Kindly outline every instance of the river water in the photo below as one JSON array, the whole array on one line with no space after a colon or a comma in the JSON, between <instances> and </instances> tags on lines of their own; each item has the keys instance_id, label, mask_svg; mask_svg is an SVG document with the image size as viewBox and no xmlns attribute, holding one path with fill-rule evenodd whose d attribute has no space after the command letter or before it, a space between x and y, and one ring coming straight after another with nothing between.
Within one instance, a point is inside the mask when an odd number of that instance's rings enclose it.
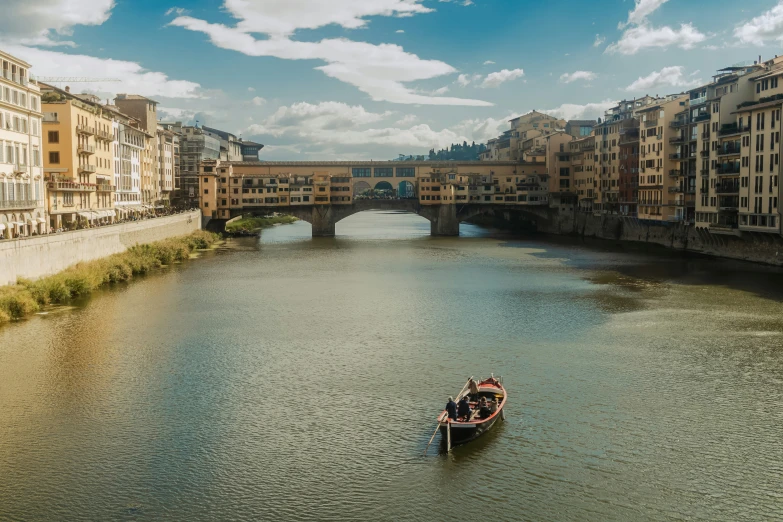
<instances>
[{"instance_id":1,"label":"river water","mask_svg":"<svg viewBox=\"0 0 783 522\"><path fill-rule=\"evenodd\" d=\"M311 239L308 223L276 227L255 238L236 240L199 260L100 293L76 305L0 329L0 520L449 520L453 518L504 520L730 520L783 520L783 276L782 271L753 265L557 239L523 239L463 224L461 238L430 238L428 223L415 215L360 213L338 224L336 239ZM423 452L447 396L456 394L469 376L485 376L501 374L510 395L506 421L480 440L445 455Z\"/></svg>"}]
</instances>

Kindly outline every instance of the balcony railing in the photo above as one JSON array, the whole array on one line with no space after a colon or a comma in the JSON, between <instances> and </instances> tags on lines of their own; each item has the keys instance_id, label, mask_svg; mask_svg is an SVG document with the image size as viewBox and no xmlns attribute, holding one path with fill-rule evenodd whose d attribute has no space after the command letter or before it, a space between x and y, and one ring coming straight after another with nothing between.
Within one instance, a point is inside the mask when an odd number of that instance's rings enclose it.
<instances>
[{"instance_id":1,"label":"balcony railing","mask_svg":"<svg viewBox=\"0 0 783 522\"><path fill-rule=\"evenodd\" d=\"M23 209L31 209L39 206L39 202L36 200L8 200L0 199L0 210Z\"/></svg>"},{"instance_id":2,"label":"balcony railing","mask_svg":"<svg viewBox=\"0 0 783 522\"><path fill-rule=\"evenodd\" d=\"M87 126L83 125L77 125L76 128L76 132L79 133L87 135L94 135L96 130L92 127Z\"/></svg>"},{"instance_id":3,"label":"balcony railing","mask_svg":"<svg viewBox=\"0 0 783 522\"><path fill-rule=\"evenodd\" d=\"M725 136L742 133L749 132L750 126L739 127L738 124L728 124L722 126L718 133L720 137L721 136Z\"/></svg>"},{"instance_id":4,"label":"balcony railing","mask_svg":"<svg viewBox=\"0 0 783 522\"><path fill-rule=\"evenodd\" d=\"M669 200L667 206L685 206L686 204L687 203L683 200Z\"/></svg>"},{"instance_id":5,"label":"balcony railing","mask_svg":"<svg viewBox=\"0 0 783 522\"><path fill-rule=\"evenodd\" d=\"M702 194L707 194L709 193L709 189L705 187L703 187L699 189L699 193Z\"/></svg>"},{"instance_id":6,"label":"balcony railing","mask_svg":"<svg viewBox=\"0 0 783 522\"><path fill-rule=\"evenodd\" d=\"M114 192L116 191L116 187L110 184L102 183L100 183L96 185L96 190L99 192Z\"/></svg>"},{"instance_id":7,"label":"balcony railing","mask_svg":"<svg viewBox=\"0 0 783 522\"><path fill-rule=\"evenodd\" d=\"M739 192L739 188L740 188L739 184L718 184L715 188L717 194L727 194L725 195L738 194Z\"/></svg>"},{"instance_id":8,"label":"balcony railing","mask_svg":"<svg viewBox=\"0 0 783 522\"><path fill-rule=\"evenodd\" d=\"M692 99L688 100L690 105L692 107L705 103L707 99L707 95Z\"/></svg>"},{"instance_id":9,"label":"balcony railing","mask_svg":"<svg viewBox=\"0 0 783 522\"><path fill-rule=\"evenodd\" d=\"M102 139L108 141L113 141L114 139L114 135L108 132L100 130L97 130L95 134L97 139Z\"/></svg>"},{"instance_id":10,"label":"balcony railing","mask_svg":"<svg viewBox=\"0 0 783 522\"><path fill-rule=\"evenodd\" d=\"M703 158L708 158L710 154L710 151L708 150L704 150L700 151L700 156Z\"/></svg>"},{"instance_id":11,"label":"balcony railing","mask_svg":"<svg viewBox=\"0 0 783 522\"><path fill-rule=\"evenodd\" d=\"M686 117L684 118L678 118L674 120L670 123L670 127L675 128L677 128L690 124L690 119Z\"/></svg>"},{"instance_id":12,"label":"balcony railing","mask_svg":"<svg viewBox=\"0 0 783 522\"><path fill-rule=\"evenodd\" d=\"M702 113L692 118L692 122L695 123L705 121L710 119L710 114L708 113Z\"/></svg>"},{"instance_id":13,"label":"balcony railing","mask_svg":"<svg viewBox=\"0 0 783 522\"><path fill-rule=\"evenodd\" d=\"M13 172L15 174L22 174L27 172L27 166L22 164L16 164L12 166Z\"/></svg>"},{"instance_id":14,"label":"balcony railing","mask_svg":"<svg viewBox=\"0 0 783 522\"><path fill-rule=\"evenodd\" d=\"M668 188L669 193L681 193L683 192L683 188L678 186L674 186Z\"/></svg>"},{"instance_id":15,"label":"balcony railing","mask_svg":"<svg viewBox=\"0 0 783 522\"><path fill-rule=\"evenodd\" d=\"M669 143L672 144L680 144L685 142L685 138L682 136L676 136L669 139Z\"/></svg>"},{"instance_id":16,"label":"balcony railing","mask_svg":"<svg viewBox=\"0 0 783 522\"><path fill-rule=\"evenodd\" d=\"M79 145L77 148L78 153L90 155L95 154L96 150L95 146L89 145Z\"/></svg>"},{"instance_id":17,"label":"balcony railing","mask_svg":"<svg viewBox=\"0 0 783 522\"><path fill-rule=\"evenodd\" d=\"M42 120L43 123L59 123L59 119L57 114L55 113L44 113Z\"/></svg>"},{"instance_id":18,"label":"balcony railing","mask_svg":"<svg viewBox=\"0 0 783 522\"><path fill-rule=\"evenodd\" d=\"M73 182L69 181L50 181L48 184L48 189L56 191L80 191L82 192L89 191L91 192L96 190L96 185L94 184Z\"/></svg>"},{"instance_id":19,"label":"balcony railing","mask_svg":"<svg viewBox=\"0 0 783 522\"><path fill-rule=\"evenodd\" d=\"M682 172L678 170L670 170L669 172L669 176L672 177L678 177L682 175Z\"/></svg>"},{"instance_id":20,"label":"balcony railing","mask_svg":"<svg viewBox=\"0 0 783 522\"><path fill-rule=\"evenodd\" d=\"M650 121L645 121L645 128L657 127L658 125L658 120L648 120Z\"/></svg>"},{"instance_id":21,"label":"balcony railing","mask_svg":"<svg viewBox=\"0 0 783 522\"><path fill-rule=\"evenodd\" d=\"M731 165L723 165L717 167L717 174L722 175L726 175L739 174L740 170L739 164L733 164Z\"/></svg>"},{"instance_id":22,"label":"balcony railing","mask_svg":"<svg viewBox=\"0 0 783 522\"><path fill-rule=\"evenodd\" d=\"M709 176L709 169L701 169L700 171L700 175L703 176Z\"/></svg>"},{"instance_id":23,"label":"balcony railing","mask_svg":"<svg viewBox=\"0 0 783 522\"><path fill-rule=\"evenodd\" d=\"M672 153L674 154L669 154L669 159L674 160L679 160L684 159L685 155L682 153Z\"/></svg>"},{"instance_id":24,"label":"balcony railing","mask_svg":"<svg viewBox=\"0 0 783 522\"><path fill-rule=\"evenodd\" d=\"M706 140L706 139L710 139L710 132L708 131L706 131L701 134L701 139Z\"/></svg>"},{"instance_id":25,"label":"balcony railing","mask_svg":"<svg viewBox=\"0 0 783 522\"><path fill-rule=\"evenodd\" d=\"M95 173L97 169L98 168L94 165L88 164L82 164L84 165L79 165L78 168L79 173Z\"/></svg>"},{"instance_id":26,"label":"balcony railing","mask_svg":"<svg viewBox=\"0 0 783 522\"><path fill-rule=\"evenodd\" d=\"M738 144L731 144L717 149L717 156L735 155L739 155L741 152L741 146Z\"/></svg>"}]
</instances>

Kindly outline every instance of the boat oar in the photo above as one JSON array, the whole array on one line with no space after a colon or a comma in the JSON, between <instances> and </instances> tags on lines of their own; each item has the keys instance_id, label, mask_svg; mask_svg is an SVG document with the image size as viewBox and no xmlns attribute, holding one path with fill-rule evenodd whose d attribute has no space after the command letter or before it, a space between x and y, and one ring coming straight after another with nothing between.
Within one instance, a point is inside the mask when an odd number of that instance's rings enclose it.
<instances>
[{"instance_id":1,"label":"boat oar","mask_svg":"<svg viewBox=\"0 0 783 522\"><path fill-rule=\"evenodd\" d=\"M438 425L435 430L425 449L424 453L424 457L426 454L440 427L441 417L439 417L438 420ZM457 400L459 400L459 398L462 393L468 386L473 377L471 375L471 378L467 381L465 385L462 389L457 396Z\"/></svg>"}]
</instances>

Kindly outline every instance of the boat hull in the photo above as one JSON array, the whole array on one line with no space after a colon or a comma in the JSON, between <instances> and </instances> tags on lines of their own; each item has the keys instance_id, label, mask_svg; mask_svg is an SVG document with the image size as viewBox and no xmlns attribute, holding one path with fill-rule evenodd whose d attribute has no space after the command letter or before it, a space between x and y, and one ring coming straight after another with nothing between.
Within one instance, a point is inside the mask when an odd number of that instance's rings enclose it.
<instances>
[{"instance_id":1,"label":"boat hull","mask_svg":"<svg viewBox=\"0 0 783 522\"><path fill-rule=\"evenodd\" d=\"M494 427L503 418L502 409L495 415L482 422L475 423L451 422L450 438L452 447L470 442L484 434ZM447 432L447 426L444 421L440 426L441 439L444 444L449 436Z\"/></svg>"}]
</instances>

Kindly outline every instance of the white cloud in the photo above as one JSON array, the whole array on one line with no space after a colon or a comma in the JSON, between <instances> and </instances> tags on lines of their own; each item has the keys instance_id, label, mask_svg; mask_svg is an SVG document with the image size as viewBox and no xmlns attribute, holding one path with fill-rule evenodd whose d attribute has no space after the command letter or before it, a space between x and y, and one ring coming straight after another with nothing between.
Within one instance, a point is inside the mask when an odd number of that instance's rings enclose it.
<instances>
[{"instance_id":1,"label":"white cloud","mask_svg":"<svg viewBox=\"0 0 783 522\"><path fill-rule=\"evenodd\" d=\"M483 65L494 65L495 63L495 62L491 60L488 60L484 62Z\"/></svg>"},{"instance_id":2,"label":"white cloud","mask_svg":"<svg viewBox=\"0 0 783 522\"><path fill-rule=\"evenodd\" d=\"M633 27L625 31L620 40L607 47L605 53L618 53L628 55L633 55L645 48L665 48L674 46L687 50L706 40L707 36L699 31L691 24L682 24L678 30L668 26L655 28L645 25Z\"/></svg>"},{"instance_id":3,"label":"white cloud","mask_svg":"<svg viewBox=\"0 0 783 522\"><path fill-rule=\"evenodd\" d=\"M447 86L443 86L445 87L442 87L433 91L433 94L440 95L442 95L448 92L449 91L449 87Z\"/></svg>"},{"instance_id":4,"label":"white cloud","mask_svg":"<svg viewBox=\"0 0 783 522\"><path fill-rule=\"evenodd\" d=\"M158 117L165 121L177 121L190 122L196 119L196 115L199 111L189 109L170 107L164 105L160 105L157 107Z\"/></svg>"},{"instance_id":5,"label":"white cloud","mask_svg":"<svg viewBox=\"0 0 783 522\"><path fill-rule=\"evenodd\" d=\"M352 106L339 102L323 102L316 104L303 102L281 107L260 123L251 125L246 132L251 135L269 135L279 138L302 139L311 144L320 145L340 145L344 146L375 145L418 148L435 146L442 147L469 139L448 129L436 131L425 124L414 125L404 129L415 117L407 116L398 122L399 127L359 128L388 118L392 112L376 113L370 112L361 106Z\"/></svg>"},{"instance_id":6,"label":"white cloud","mask_svg":"<svg viewBox=\"0 0 783 522\"><path fill-rule=\"evenodd\" d=\"M397 30L396 33L398 34L402 34L406 32L403 30Z\"/></svg>"},{"instance_id":7,"label":"white cloud","mask_svg":"<svg viewBox=\"0 0 783 522\"><path fill-rule=\"evenodd\" d=\"M514 80L524 76L524 70L519 68L512 70L504 69L500 71L488 74L481 84L481 88L495 88L506 82Z\"/></svg>"},{"instance_id":8,"label":"white cloud","mask_svg":"<svg viewBox=\"0 0 783 522\"><path fill-rule=\"evenodd\" d=\"M560 76L560 81L564 83L571 83L578 80L591 81L598 77L596 73L589 71L576 71L573 73L565 73Z\"/></svg>"},{"instance_id":9,"label":"white cloud","mask_svg":"<svg viewBox=\"0 0 783 522\"><path fill-rule=\"evenodd\" d=\"M686 88L698 86L702 83L701 79L687 80L684 74L684 67L680 66L665 67L659 71L655 71L644 77L640 77L624 89L627 91L644 91L646 92L659 87L669 87Z\"/></svg>"},{"instance_id":10,"label":"white cloud","mask_svg":"<svg viewBox=\"0 0 783 522\"><path fill-rule=\"evenodd\" d=\"M566 120L579 119L595 119L599 117L603 117L605 111L618 103L608 99L601 102L589 103L583 105L575 104L564 104L554 109L540 110L540 112Z\"/></svg>"},{"instance_id":11,"label":"white cloud","mask_svg":"<svg viewBox=\"0 0 783 522\"><path fill-rule=\"evenodd\" d=\"M255 92L255 88L251 87L249 87L247 88L248 92Z\"/></svg>"},{"instance_id":12,"label":"white cloud","mask_svg":"<svg viewBox=\"0 0 783 522\"><path fill-rule=\"evenodd\" d=\"M365 25L362 17L373 15L408 15L431 11L418 4L419 0L368 0L361 2L350 0L333 0L327 3L317 0L267 0L263 7L248 0L225 0L225 8L240 21L235 28L189 17L178 17L170 24L208 35L213 45L252 56L269 56L290 60L320 60L327 63L316 68L328 76L356 87L374 100L405 104L488 106L493 104L479 100L423 95L408 87L406 83L435 78L457 72L452 66L440 61L422 59L394 44L373 44L340 38L325 39L317 42L294 41L285 36L295 29L315 28L334 23L347 28L355 28ZM266 33L270 38L256 39L252 32Z\"/></svg>"},{"instance_id":13,"label":"white cloud","mask_svg":"<svg viewBox=\"0 0 783 522\"><path fill-rule=\"evenodd\" d=\"M734 35L740 42L759 46L763 46L767 40L771 40L783 42L783 0L780 0L778 4L771 9L735 28Z\"/></svg>"},{"instance_id":14,"label":"white cloud","mask_svg":"<svg viewBox=\"0 0 783 522\"><path fill-rule=\"evenodd\" d=\"M630 24L635 24L639 25L644 23L649 15L658 9L658 8L669 0L636 0L634 11L629 12L628 21L625 23L620 22L619 27L621 29Z\"/></svg>"},{"instance_id":15,"label":"white cloud","mask_svg":"<svg viewBox=\"0 0 783 522\"><path fill-rule=\"evenodd\" d=\"M410 114L406 115L395 123L395 125L401 126L410 125L418 120L418 116L417 116L413 114Z\"/></svg>"},{"instance_id":16,"label":"white cloud","mask_svg":"<svg viewBox=\"0 0 783 522\"><path fill-rule=\"evenodd\" d=\"M59 40L61 35L70 35L73 27L79 25L100 25L108 19L115 4L114 0L3 0L2 5L3 14L0 18L0 39L5 43L13 43L31 45L76 45L72 42Z\"/></svg>"},{"instance_id":17,"label":"white cloud","mask_svg":"<svg viewBox=\"0 0 783 522\"><path fill-rule=\"evenodd\" d=\"M606 38L600 34L596 34L593 44L594 47L599 47L605 42Z\"/></svg>"},{"instance_id":18,"label":"white cloud","mask_svg":"<svg viewBox=\"0 0 783 522\"><path fill-rule=\"evenodd\" d=\"M251 100L254 105L259 106L263 106L265 103L266 105L266 100L264 98L256 96Z\"/></svg>"},{"instance_id":19,"label":"white cloud","mask_svg":"<svg viewBox=\"0 0 783 522\"><path fill-rule=\"evenodd\" d=\"M112 93L122 92L138 94L151 97L196 98L205 96L198 83L181 80L171 80L165 73L145 70L139 63L118 60L97 58L84 55L72 55L59 52L9 44L4 46L3 50L21 58L34 65L33 71L36 76L95 76L98 70L102 77L121 79L118 83L80 83L79 87L89 92Z\"/></svg>"},{"instance_id":20,"label":"white cloud","mask_svg":"<svg viewBox=\"0 0 783 522\"><path fill-rule=\"evenodd\" d=\"M472 79L469 75L465 74L460 74L455 82L464 87L469 85L472 81Z\"/></svg>"}]
</instances>

